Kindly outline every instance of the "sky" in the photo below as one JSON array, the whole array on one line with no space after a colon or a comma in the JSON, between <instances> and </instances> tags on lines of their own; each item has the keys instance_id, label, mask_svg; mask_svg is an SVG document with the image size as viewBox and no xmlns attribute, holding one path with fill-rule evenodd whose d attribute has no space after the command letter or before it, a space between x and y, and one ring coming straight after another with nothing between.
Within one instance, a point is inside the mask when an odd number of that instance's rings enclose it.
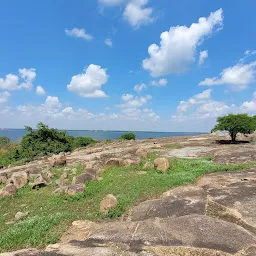
<instances>
[{"instance_id":1,"label":"sky","mask_svg":"<svg viewBox=\"0 0 256 256\"><path fill-rule=\"evenodd\" d=\"M39 1L29 0L0 0L0 128L22 128L26 125L34 127L40 120L51 127L66 129L101 130L133 130L183 132L209 132L216 122L216 118L230 113L241 113L256 114L256 35L255 31L256 17L256 0L234 0L230 1L216 0L181 0L177 1L167 0L50 0Z\"/></svg>"}]
</instances>

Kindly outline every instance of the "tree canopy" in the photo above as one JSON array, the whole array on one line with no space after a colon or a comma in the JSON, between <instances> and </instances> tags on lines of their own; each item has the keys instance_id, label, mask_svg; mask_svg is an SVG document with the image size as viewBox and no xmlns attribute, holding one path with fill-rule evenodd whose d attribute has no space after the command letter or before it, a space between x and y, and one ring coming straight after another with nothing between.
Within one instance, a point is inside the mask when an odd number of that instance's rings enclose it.
<instances>
[{"instance_id":1,"label":"tree canopy","mask_svg":"<svg viewBox=\"0 0 256 256\"><path fill-rule=\"evenodd\" d=\"M256 129L256 119L253 117L249 116L246 114L229 114L229 115L217 118L217 122L216 126L212 129L212 132L219 131L228 131L231 137L232 142L235 142L236 140L237 133L248 134L249 134L253 133Z\"/></svg>"}]
</instances>

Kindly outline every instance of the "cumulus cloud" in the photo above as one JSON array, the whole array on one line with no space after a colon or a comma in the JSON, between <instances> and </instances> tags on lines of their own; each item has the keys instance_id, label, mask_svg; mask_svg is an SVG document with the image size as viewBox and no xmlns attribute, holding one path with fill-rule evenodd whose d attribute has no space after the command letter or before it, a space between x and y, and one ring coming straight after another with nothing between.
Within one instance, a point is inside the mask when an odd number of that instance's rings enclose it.
<instances>
[{"instance_id":1,"label":"cumulus cloud","mask_svg":"<svg viewBox=\"0 0 256 256\"><path fill-rule=\"evenodd\" d=\"M200 52L198 64L201 65L203 64L208 57L208 52L209 51L205 50Z\"/></svg>"},{"instance_id":2,"label":"cumulus cloud","mask_svg":"<svg viewBox=\"0 0 256 256\"><path fill-rule=\"evenodd\" d=\"M19 75L9 74L6 75L5 78L0 78L0 89L7 90L14 90L27 89L31 89L33 86L33 82L36 77L36 70L33 68L28 69L24 68L18 70ZM20 84L19 81L19 80L22 80Z\"/></svg>"},{"instance_id":3,"label":"cumulus cloud","mask_svg":"<svg viewBox=\"0 0 256 256\"><path fill-rule=\"evenodd\" d=\"M9 100L8 99L11 95L9 92L5 91L1 93L0 94L0 104L5 103Z\"/></svg>"},{"instance_id":4,"label":"cumulus cloud","mask_svg":"<svg viewBox=\"0 0 256 256\"><path fill-rule=\"evenodd\" d=\"M36 94L42 96L40 95L45 95L46 93L45 89L41 86L37 86L36 89Z\"/></svg>"},{"instance_id":5,"label":"cumulus cloud","mask_svg":"<svg viewBox=\"0 0 256 256\"><path fill-rule=\"evenodd\" d=\"M150 57L144 60L143 61L143 68L149 71L153 77L157 77L166 75L172 73L180 74L186 72L192 62L193 63L195 60L195 56L197 51L197 47L202 44L205 38L210 36L212 33L221 29L223 25L223 12L221 8L215 12L211 13L207 18L203 17L199 18L198 23L194 23L189 27L185 26L181 26L171 27L169 31L163 32L160 37L161 38L160 45L155 44L149 45L148 52Z\"/></svg>"},{"instance_id":6,"label":"cumulus cloud","mask_svg":"<svg viewBox=\"0 0 256 256\"><path fill-rule=\"evenodd\" d=\"M155 80L150 83L154 86L161 87L162 87L166 86L168 82L168 80L166 79L161 79L157 81Z\"/></svg>"},{"instance_id":7,"label":"cumulus cloud","mask_svg":"<svg viewBox=\"0 0 256 256\"><path fill-rule=\"evenodd\" d=\"M106 39L105 40L105 44L109 46L110 47L114 46L113 45L112 40L108 38Z\"/></svg>"},{"instance_id":8,"label":"cumulus cloud","mask_svg":"<svg viewBox=\"0 0 256 256\"><path fill-rule=\"evenodd\" d=\"M111 6L117 6L124 2L124 0L98 0L98 3L102 5Z\"/></svg>"},{"instance_id":9,"label":"cumulus cloud","mask_svg":"<svg viewBox=\"0 0 256 256\"><path fill-rule=\"evenodd\" d=\"M140 97L136 96L135 98L132 94L133 97L130 96L130 97L129 101L126 97L126 100L122 95L122 99L126 101L125 102L125 103L120 105L121 108L135 108L140 107L144 105L150 100L152 99L152 96L150 95L148 95Z\"/></svg>"},{"instance_id":10,"label":"cumulus cloud","mask_svg":"<svg viewBox=\"0 0 256 256\"><path fill-rule=\"evenodd\" d=\"M71 37L80 38L81 38L87 41L89 41L93 39L92 35L86 33L85 29L74 28L72 29L65 29L66 36L67 35Z\"/></svg>"},{"instance_id":11,"label":"cumulus cloud","mask_svg":"<svg viewBox=\"0 0 256 256\"><path fill-rule=\"evenodd\" d=\"M246 102L242 103L241 108L243 111L247 111L246 112L255 114L256 110L256 90L253 94L253 97L251 101L244 101Z\"/></svg>"},{"instance_id":12,"label":"cumulus cloud","mask_svg":"<svg viewBox=\"0 0 256 256\"><path fill-rule=\"evenodd\" d=\"M251 84L255 82L256 74L256 61L255 61L248 64L238 63L234 66L223 69L219 76L210 78L207 78L199 83L199 85L211 86L218 85L230 85L233 90L239 90L237 91L243 90L247 88L249 84Z\"/></svg>"},{"instance_id":13,"label":"cumulus cloud","mask_svg":"<svg viewBox=\"0 0 256 256\"><path fill-rule=\"evenodd\" d=\"M135 85L134 87L134 91L138 92L136 93L141 93L143 89L146 89L147 88L146 84L142 83L142 84Z\"/></svg>"},{"instance_id":14,"label":"cumulus cloud","mask_svg":"<svg viewBox=\"0 0 256 256\"><path fill-rule=\"evenodd\" d=\"M142 25L145 25L154 22L155 18L152 16L153 12L153 8L147 7L145 6L148 4L148 0L133 0L129 1L125 8L123 15L123 18L134 28L138 28Z\"/></svg>"},{"instance_id":15,"label":"cumulus cloud","mask_svg":"<svg viewBox=\"0 0 256 256\"><path fill-rule=\"evenodd\" d=\"M77 94L82 97L93 98L98 98L107 97L107 96L104 91L100 90L102 86L107 83L108 79L107 70L100 67L102 66L91 64L86 68L84 69L84 73L73 76L69 85L67 85L68 90L72 92Z\"/></svg>"},{"instance_id":16,"label":"cumulus cloud","mask_svg":"<svg viewBox=\"0 0 256 256\"><path fill-rule=\"evenodd\" d=\"M123 94L122 96L122 100L127 101L131 101L129 100L133 99L134 96L131 94Z\"/></svg>"}]
</instances>

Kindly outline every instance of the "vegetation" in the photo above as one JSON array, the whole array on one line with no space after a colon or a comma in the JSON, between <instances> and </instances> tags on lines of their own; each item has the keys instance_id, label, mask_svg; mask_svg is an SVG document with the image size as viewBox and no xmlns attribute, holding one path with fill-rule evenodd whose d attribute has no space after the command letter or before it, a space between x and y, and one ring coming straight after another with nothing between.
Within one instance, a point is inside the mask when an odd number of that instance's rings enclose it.
<instances>
[{"instance_id":1,"label":"vegetation","mask_svg":"<svg viewBox=\"0 0 256 256\"><path fill-rule=\"evenodd\" d=\"M9 144L10 143L10 139L8 137L4 136L0 136L0 147L3 147Z\"/></svg>"},{"instance_id":2,"label":"vegetation","mask_svg":"<svg viewBox=\"0 0 256 256\"><path fill-rule=\"evenodd\" d=\"M131 132L128 132L124 134L121 136L121 139L128 140L135 140L136 139L136 135L135 134Z\"/></svg>"},{"instance_id":3,"label":"vegetation","mask_svg":"<svg viewBox=\"0 0 256 256\"><path fill-rule=\"evenodd\" d=\"M253 117L249 116L246 114L229 114L229 115L221 117L220 116L217 120L218 124L212 129L212 132L219 131L228 131L231 138L232 142L235 142L236 140L237 133L248 134L249 134L253 133L256 129L256 119Z\"/></svg>"},{"instance_id":4,"label":"vegetation","mask_svg":"<svg viewBox=\"0 0 256 256\"><path fill-rule=\"evenodd\" d=\"M16 165L23 164L34 159L35 157L39 157L47 155L57 154L61 152L70 152L79 147L84 147L97 142L91 138L87 137L77 137L77 138L67 135L66 131L60 131L56 129L50 128L46 125L41 122L39 122L35 131L30 127L26 126L27 133L22 139L19 145L10 142L9 138L3 137L0 141L4 145L3 149L8 149L0 152L0 168L15 163Z\"/></svg>"},{"instance_id":5,"label":"vegetation","mask_svg":"<svg viewBox=\"0 0 256 256\"><path fill-rule=\"evenodd\" d=\"M171 159L169 171L165 174L160 173L150 168L146 169L146 174L142 175L139 173L146 162L153 161L157 155L151 155L150 157L143 159L141 165L130 167L113 167L106 170L103 174L103 179L96 181L91 181L86 184L86 192L82 194L73 196L63 195L59 196L52 194L56 187L54 180L59 178L63 171L62 169L54 169L50 170L55 174L52 184L34 191L28 186L18 190L17 194L11 197L0 198L0 224L1 228L0 235L0 252L30 247L42 247L49 243L55 243L72 222L79 219L98 220L105 218L112 218L121 216L131 206L141 201L157 197L167 190L181 185L195 182L198 177L206 173L221 171L229 171L246 168L256 165L255 163L236 165L227 165L215 164L207 159ZM118 204L116 208L109 212L108 216L102 215L99 211L99 206L100 202L106 195L110 193L118 197ZM17 221L13 224L8 225L5 223L14 221L14 216L18 211L29 212L28 217L23 220ZM78 174L82 171L81 166L77 166ZM69 175L72 179L72 171L69 169Z\"/></svg>"}]
</instances>

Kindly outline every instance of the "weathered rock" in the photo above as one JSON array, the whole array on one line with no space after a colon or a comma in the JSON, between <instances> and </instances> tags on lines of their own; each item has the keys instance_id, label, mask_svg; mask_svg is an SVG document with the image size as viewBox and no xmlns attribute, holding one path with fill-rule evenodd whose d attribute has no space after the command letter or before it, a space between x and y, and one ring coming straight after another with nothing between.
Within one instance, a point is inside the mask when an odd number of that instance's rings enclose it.
<instances>
[{"instance_id":1,"label":"weathered rock","mask_svg":"<svg viewBox=\"0 0 256 256\"><path fill-rule=\"evenodd\" d=\"M76 168L72 168L71 173L74 175L78 174L77 173L77 169Z\"/></svg>"},{"instance_id":2,"label":"weathered rock","mask_svg":"<svg viewBox=\"0 0 256 256\"><path fill-rule=\"evenodd\" d=\"M54 192L54 194L60 195L61 194L67 193L68 189L68 186L65 186L57 188Z\"/></svg>"},{"instance_id":3,"label":"weathered rock","mask_svg":"<svg viewBox=\"0 0 256 256\"><path fill-rule=\"evenodd\" d=\"M84 193L85 189L85 185L83 184L74 184L76 185L72 185L68 186L67 193L67 194L72 195L81 194L79 193Z\"/></svg>"},{"instance_id":4,"label":"weathered rock","mask_svg":"<svg viewBox=\"0 0 256 256\"><path fill-rule=\"evenodd\" d=\"M120 162L123 160L119 158L110 158L110 159L106 161L105 165L109 167L110 166L120 166Z\"/></svg>"},{"instance_id":5,"label":"weathered rock","mask_svg":"<svg viewBox=\"0 0 256 256\"><path fill-rule=\"evenodd\" d=\"M55 182L57 186L61 187L69 185L69 180L67 179L63 179L61 178L55 181Z\"/></svg>"},{"instance_id":6,"label":"weathered rock","mask_svg":"<svg viewBox=\"0 0 256 256\"><path fill-rule=\"evenodd\" d=\"M18 189L24 187L28 182L28 176L26 172L22 171L20 172L13 173L13 174L8 182L9 183L13 184Z\"/></svg>"},{"instance_id":7,"label":"weathered rock","mask_svg":"<svg viewBox=\"0 0 256 256\"><path fill-rule=\"evenodd\" d=\"M23 250L14 251L16 252L11 252L0 254L0 256L40 256L40 252L36 249L21 249Z\"/></svg>"},{"instance_id":8,"label":"weathered rock","mask_svg":"<svg viewBox=\"0 0 256 256\"><path fill-rule=\"evenodd\" d=\"M66 165L66 155L63 153L58 154L60 155L55 155L49 158L48 159L50 166L53 167Z\"/></svg>"},{"instance_id":9,"label":"weathered rock","mask_svg":"<svg viewBox=\"0 0 256 256\"><path fill-rule=\"evenodd\" d=\"M54 174L48 170L43 170L41 173L42 177L47 180L49 179L49 180L54 177Z\"/></svg>"},{"instance_id":10,"label":"weathered rock","mask_svg":"<svg viewBox=\"0 0 256 256\"><path fill-rule=\"evenodd\" d=\"M120 162L120 166L125 166L127 167L132 166L136 166L140 164L141 160L139 157L135 157L131 159L122 159Z\"/></svg>"},{"instance_id":11,"label":"weathered rock","mask_svg":"<svg viewBox=\"0 0 256 256\"><path fill-rule=\"evenodd\" d=\"M29 213L17 212L15 215L15 219L18 220L25 218L28 214Z\"/></svg>"},{"instance_id":12,"label":"weathered rock","mask_svg":"<svg viewBox=\"0 0 256 256\"><path fill-rule=\"evenodd\" d=\"M60 177L60 179L64 180L68 178L68 173L65 171Z\"/></svg>"},{"instance_id":13,"label":"weathered rock","mask_svg":"<svg viewBox=\"0 0 256 256\"><path fill-rule=\"evenodd\" d=\"M86 181L97 180L98 176L98 173L96 169L85 169L85 173L82 174L78 176L74 177L73 176L72 184L84 184Z\"/></svg>"},{"instance_id":14,"label":"weathered rock","mask_svg":"<svg viewBox=\"0 0 256 256\"><path fill-rule=\"evenodd\" d=\"M32 189L48 186L46 185L49 185L49 183L43 178L41 174L40 174L36 176L34 180L34 182L28 184L32 187Z\"/></svg>"},{"instance_id":15,"label":"weathered rock","mask_svg":"<svg viewBox=\"0 0 256 256\"><path fill-rule=\"evenodd\" d=\"M135 154L140 157L143 157L144 158L148 156L148 154L147 150L143 149L138 149Z\"/></svg>"},{"instance_id":16,"label":"weathered rock","mask_svg":"<svg viewBox=\"0 0 256 256\"><path fill-rule=\"evenodd\" d=\"M169 160L166 158L158 158L154 160L154 167L157 168L155 169L164 173L167 172L167 171L169 167Z\"/></svg>"},{"instance_id":17,"label":"weathered rock","mask_svg":"<svg viewBox=\"0 0 256 256\"><path fill-rule=\"evenodd\" d=\"M2 175L1 177L0 175L0 184L6 184L7 182L7 176L6 175Z\"/></svg>"},{"instance_id":18,"label":"weathered rock","mask_svg":"<svg viewBox=\"0 0 256 256\"><path fill-rule=\"evenodd\" d=\"M16 186L12 184L9 184L7 185L3 188L0 190L0 196L4 197L11 196L15 194L17 190L17 187Z\"/></svg>"},{"instance_id":19,"label":"weathered rock","mask_svg":"<svg viewBox=\"0 0 256 256\"><path fill-rule=\"evenodd\" d=\"M148 162L144 164L143 169L152 168L154 168L154 164L150 162Z\"/></svg>"},{"instance_id":20,"label":"weathered rock","mask_svg":"<svg viewBox=\"0 0 256 256\"><path fill-rule=\"evenodd\" d=\"M100 211L103 213L107 214L110 209L115 208L117 204L117 200L116 197L111 194L108 194L100 203Z\"/></svg>"}]
</instances>

